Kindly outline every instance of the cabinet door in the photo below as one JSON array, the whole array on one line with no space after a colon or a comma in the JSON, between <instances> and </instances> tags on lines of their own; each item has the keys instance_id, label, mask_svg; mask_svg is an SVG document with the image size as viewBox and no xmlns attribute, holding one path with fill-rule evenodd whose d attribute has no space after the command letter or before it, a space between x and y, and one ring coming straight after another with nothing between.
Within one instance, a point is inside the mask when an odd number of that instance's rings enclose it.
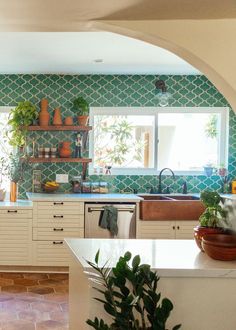
<instances>
[{"instance_id":1,"label":"cabinet door","mask_svg":"<svg viewBox=\"0 0 236 330\"><path fill-rule=\"evenodd\" d=\"M150 239L174 239L175 237L175 221L164 221L166 220L160 221L143 221L139 220L137 226L137 238Z\"/></svg>"},{"instance_id":2,"label":"cabinet door","mask_svg":"<svg viewBox=\"0 0 236 330\"><path fill-rule=\"evenodd\" d=\"M176 229L176 239L192 239L194 238L194 234L193 229L195 226L199 225L199 221L194 221L188 220L190 221L176 221L176 225L175 223Z\"/></svg>"}]
</instances>

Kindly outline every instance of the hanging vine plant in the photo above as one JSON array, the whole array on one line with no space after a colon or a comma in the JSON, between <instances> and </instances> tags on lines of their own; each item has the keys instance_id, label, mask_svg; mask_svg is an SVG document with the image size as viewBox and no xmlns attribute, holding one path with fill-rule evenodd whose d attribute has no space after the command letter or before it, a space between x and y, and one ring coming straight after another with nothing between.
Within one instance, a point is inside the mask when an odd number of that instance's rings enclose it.
<instances>
[{"instance_id":1,"label":"hanging vine plant","mask_svg":"<svg viewBox=\"0 0 236 330\"><path fill-rule=\"evenodd\" d=\"M33 124L34 122L38 117L38 111L37 111L35 106L29 101L20 101L15 108L11 110L9 116L8 125L10 126L10 130L8 134L9 142L9 144L16 147L23 147L26 141L27 131L26 127Z\"/></svg>"}]
</instances>

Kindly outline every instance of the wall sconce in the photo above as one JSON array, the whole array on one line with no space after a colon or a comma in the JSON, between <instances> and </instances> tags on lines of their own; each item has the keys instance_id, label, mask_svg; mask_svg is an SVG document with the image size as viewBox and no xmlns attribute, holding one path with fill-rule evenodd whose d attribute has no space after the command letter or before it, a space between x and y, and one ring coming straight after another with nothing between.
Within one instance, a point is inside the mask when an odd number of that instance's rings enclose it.
<instances>
[{"instance_id":1,"label":"wall sconce","mask_svg":"<svg viewBox=\"0 0 236 330\"><path fill-rule=\"evenodd\" d=\"M157 90L157 94L158 104L162 107L168 106L169 105L169 101L172 96L171 94L167 92L167 89L164 81L162 80L157 80L155 83L155 85Z\"/></svg>"}]
</instances>

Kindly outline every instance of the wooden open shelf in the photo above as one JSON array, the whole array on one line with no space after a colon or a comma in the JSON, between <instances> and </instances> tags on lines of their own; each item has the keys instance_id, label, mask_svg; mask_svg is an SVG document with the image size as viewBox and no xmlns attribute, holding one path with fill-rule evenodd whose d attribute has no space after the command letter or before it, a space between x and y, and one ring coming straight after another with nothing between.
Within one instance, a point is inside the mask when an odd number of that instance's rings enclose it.
<instances>
[{"instance_id":1,"label":"wooden open shelf","mask_svg":"<svg viewBox=\"0 0 236 330\"><path fill-rule=\"evenodd\" d=\"M92 126L79 126L73 125L74 126L67 125L69 126L63 125L54 125L56 126L51 125L49 126L29 126L25 128L29 131L88 131L92 129Z\"/></svg>"},{"instance_id":2,"label":"wooden open shelf","mask_svg":"<svg viewBox=\"0 0 236 330\"><path fill-rule=\"evenodd\" d=\"M93 160L89 158L29 158L29 162L32 163L60 163L64 162L77 163L89 163Z\"/></svg>"}]
</instances>

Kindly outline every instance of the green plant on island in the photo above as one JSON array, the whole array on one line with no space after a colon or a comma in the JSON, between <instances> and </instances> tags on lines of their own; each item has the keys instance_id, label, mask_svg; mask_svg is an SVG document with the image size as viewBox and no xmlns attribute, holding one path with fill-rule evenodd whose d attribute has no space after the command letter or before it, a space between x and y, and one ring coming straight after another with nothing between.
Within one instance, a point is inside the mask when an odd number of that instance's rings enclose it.
<instances>
[{"instance_id":1,"label":"green plant on island","mask_svg":"<svg viewBox=\"0 0 236 330\"><path fill-rule=\"evenodd\" d=\"M10 131L8 132L9 144L16 147L20 147L24 146L26 141L27 131L26 127L34 123L34 122L38 117L38 111L37 111L35 106L29 101L20 101L15 108L10 111L9 117L8 124L10 127Z\"/></svg>"},{"instance_id":2,"label":"green plant on island","mask_svg":"<svg viewBox=\"0 0 236 330\"><path fill-rule=\"evenodd\" d=\"M161 295L157 290L157 285L159 278L156 272L152 271L149 264L140 264L140 256L136 255L131 261L132 256L130 252L126 252L123 257L120 257L115 267L110 270L107 266L107 261L101 268L99 265L99 250L95 257L95 262L86 261L96 272L96 274L90 272L89 274L97 287L93 287L103 296L95 299L103 304L105 310L112 318L110 326L102 319L97 317L93 320L87 320L88 325L97 330L166 330L166 323L173 308L172 302L166 298L161 299ZM175 325L172 330L180 329L181 325Z\"/></svg>"},{"instance_id":3,"label":"green plant on island","mask_svg":"<svg viewBox=\"0 0 236 330\"><path fill-rule=\"evenodd\" d=\"M89 114L89 104L83 97L80 97L76 98L73 102L73 109L77 111L77 115L80 116L85 116Z\"/></svg>"},{"instance_id":4,"label":"green plant on island","mask_svg":"<svg viewBox=\"0 0 236 330\"><path fill-rule=\"evenodd\" d=\"M206 208L203 214L201 215L199 219L200 223L201 226L206 227L220 227L222 223L226 221L227 211L219 204L223 201L222 200L221 196L215 191L203 191L200 195L200 199Z\"/></svg>"}]
</instances>

